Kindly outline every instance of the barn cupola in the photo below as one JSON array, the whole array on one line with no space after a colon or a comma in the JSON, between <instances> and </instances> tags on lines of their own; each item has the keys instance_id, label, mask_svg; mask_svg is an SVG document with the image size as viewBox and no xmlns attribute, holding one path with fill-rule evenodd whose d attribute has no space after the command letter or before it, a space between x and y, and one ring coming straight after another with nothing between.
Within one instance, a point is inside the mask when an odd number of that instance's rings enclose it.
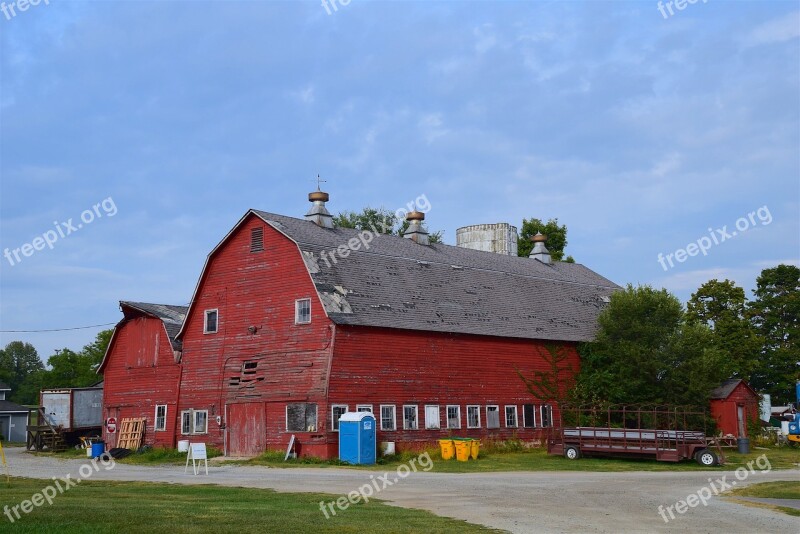
<instances>
[{"instance_id":1,"label":"barn cupola","mask_svg":"<svg viewBox=\"0 0 800 534\"><path fill-rule=\"evenodd\" d=\"M333 228L333 220L331 215L324 204L329 200L329 194L318 189L318 190L309 194L308 197L312 205L305 217L305 219L313 222L319 226L325 228Z\"/></svg>"},{"instance_id":2,"label":"barn cupola","mask_svg":"<svg viewBox=\"0 0 800 534\"><path fill-rule=\"evenodd\" d=\"M540 261L545 264L551 264L551 256L545 245L546 237L537 231L537 234L531 238L534 245L529 257Z\"/></svg>"},{"instance_id":3,"label":"barn cupola","mask_svg":"<svg viewBox=\"0 0 800 534\"><path fill-rule=\"evenodd\" d=\"M425 217L425 213L414 210L410 212L406 215L406 219L410 224L402 236L421 245L429 245L429 235L423 224Z\"/></svg>"}]
</instances>

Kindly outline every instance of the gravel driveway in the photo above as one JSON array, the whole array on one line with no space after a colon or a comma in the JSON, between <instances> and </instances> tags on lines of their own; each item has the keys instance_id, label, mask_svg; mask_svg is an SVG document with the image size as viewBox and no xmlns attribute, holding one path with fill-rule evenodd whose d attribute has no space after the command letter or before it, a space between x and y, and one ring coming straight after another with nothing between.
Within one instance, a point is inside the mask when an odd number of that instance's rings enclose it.
<instances>
[{"instance_id":1,"label":"gravel driveway","mask_svg":"<svg viewBox=\"0 0 800 534\"><path fill-rule=\"evenodd\" d=\"M715 496L710 499L707 506L700 504L666 523L659 514L659 505L670 506L705 488L710 488L709 477L717 488L722 477L738 486L765 481L787 480L800 482L800 470L787 470L762 473L757 471L738 483L732 471L715 470L699 472L628 472L624 473L528 472L462 474L413 473L374 495L394 505L428 510L435 513L517 533L552 532L650 532L658 531L747 533L766 532L783 534L800 533L800 519L765 509L740 505ZM90 476L93 480L142 481L187 484L199 483L271 489L290 492L319 492L344 495L377 478L384 473L333 468L298 468L284 469L220 464L209 466L209 476L185 474L183 466L165 466L151 467L116 464L111 470L100 470ZM71 474L75 479L84 460L34 456L19 448L9 448L6 453L11 475L41 479ZM389 483L398 477L393 469L389 474Z\"/></svg>"}]
</instances>

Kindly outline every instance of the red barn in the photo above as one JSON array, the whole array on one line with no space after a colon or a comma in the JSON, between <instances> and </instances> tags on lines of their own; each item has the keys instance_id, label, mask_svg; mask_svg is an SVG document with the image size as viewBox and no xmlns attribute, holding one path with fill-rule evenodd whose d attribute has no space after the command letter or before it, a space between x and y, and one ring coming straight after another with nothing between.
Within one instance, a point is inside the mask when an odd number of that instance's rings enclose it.
<instances>
[{"instance_id":1,"label":"red barn","mask_svg":"<svg viewBox=\"0 0 800 534\"><path fill-rule=\"evenodd\" d=\"M187 307L121 301L120 305L124 318L116 325L106 353L98 371L104 375L104 416L106 421L110 418L116 418L119 426L120 418L146 418L146 427L143 440L144 444L174 447L176 439L176 413L180 384L180 342L175 339L187 311ZM115 446L118 431L110 434L104 424L103 436L110 449Z\"/></svg>"},{"instance_id":2,"label":"red barn","mask_svg":"<svg viewBox=\"0 0 800 534\"><path fill-rule=\"evenodd\" d=\"M208 256L177 339L182 345L180 363L170 366L170 377L181 376L176 425L181 436L223 448L228 455L252 455L269 449L284 449L294 434L302 455L336 456L338 440L338 418L344 411L369 410L377 416L379 441L396 443L398 449L421 447L447 435L537 440L552 422L552 407L533 398L518 375L550 370L547 347L552 345L568 357L561 363L576 373L579 366L576 343L593 339L597 316L618 286L579 264L551 262L541 237L529 259L428 242L421 212L411 212L405 237L333 227L325 205L327 194L318 192L308 196L314 205L304 220L255 210L248 211ZM129 389L146 388L150 393L135 395L139 400L162 391L170 399L176 398L173 381L154 371L151 377L133 378ZM159 387L148 386L145 380L158 381Z\"/></svg>"},{"instance_id":3,"label":"red barn","mask_svg":"<svg viewBox=\"0 0 800 534\"><path fill-rule=\"evenodd\" d=\"M719 432L725 435L731 435L737 437L748 437L748 431L747 426L749 422L757 422L760 418L759 404L760 400L760 395L741 379L728 379L720 386L712 391L710 404L712 417L716 420Z\"/></svg>"}]
</instances>

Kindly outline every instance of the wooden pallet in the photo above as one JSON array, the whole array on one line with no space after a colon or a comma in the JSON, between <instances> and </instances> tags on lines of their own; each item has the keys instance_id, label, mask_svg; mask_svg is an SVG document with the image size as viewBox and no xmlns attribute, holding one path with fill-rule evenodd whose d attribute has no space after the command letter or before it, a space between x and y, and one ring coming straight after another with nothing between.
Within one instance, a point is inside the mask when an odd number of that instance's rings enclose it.
<instances>
[{"instance_id":1,"label":"wooden pallet","mask_svg":"<svg viewBox=\"0 0 800 534\"><path fill-rule=\"evenodd\" d=\"M145 427L146 418L124 418L121 422L117 444L117 448L125 448L134 451L138 450L141 445L141 443Z\"/></svg>"}]
</instances>

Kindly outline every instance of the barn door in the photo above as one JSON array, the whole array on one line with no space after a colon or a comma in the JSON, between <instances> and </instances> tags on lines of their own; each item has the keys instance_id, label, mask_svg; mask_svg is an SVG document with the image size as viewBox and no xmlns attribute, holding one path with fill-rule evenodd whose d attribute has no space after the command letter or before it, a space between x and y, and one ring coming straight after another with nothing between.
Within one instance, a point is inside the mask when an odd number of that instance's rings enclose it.
<instances>
[{"instance_id":1,"label":"barn door","mask_svg":"<svg viewBox=\"0 0 800 534\"><path fill-rule=\"evenodd\" d=\"M738 427L739 437L746 437L745 430L745 426L744 419L745 421L744 406L739 405L741 406L737 406L737 415Z\"/></svg>"},{"instance_id":2,"label":"barn door","mask_svg":"<svg viewBox=\"0 0 800 534\"><path fill-rule=\"evenodd\" d=\"M227 446L227 456L255 456L264 452L266 448L266 427L265 404L260 403L249 403L231 404L226 406L227 418L227 431L228 435Z\"/></svg>"},{"instance_id":3,"label":"barn door","mask_svg":"<svg viewBox=\"0 0 800 534\"><path fill-rule=\"evenodd\" d=\"M114 407L110 407L105 410L105 419L103 422L103 435L107 450L109 450L116 447L118 434L119 434L120 423L119 414L119 408ZM116 419L116 428L114 433L109 433L106 423L111 418Z\"/></svg>"}]
</instances>

